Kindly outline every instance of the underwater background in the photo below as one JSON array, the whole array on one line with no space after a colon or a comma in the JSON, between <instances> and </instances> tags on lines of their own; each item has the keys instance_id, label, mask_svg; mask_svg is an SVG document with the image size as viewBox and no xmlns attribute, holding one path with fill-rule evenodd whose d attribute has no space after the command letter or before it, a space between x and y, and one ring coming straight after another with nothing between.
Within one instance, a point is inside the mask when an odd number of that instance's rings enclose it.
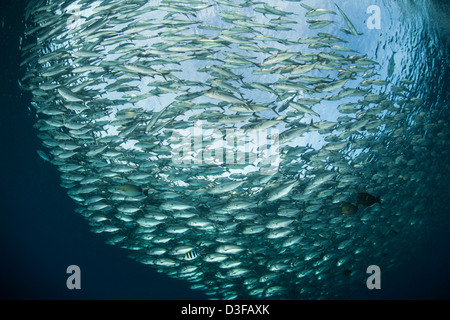
<instances>
[{"instance_id":1,"label":"underwater background","mask_svg":"<svg viewBox=\"0 0 450 320\"><path fill-rule=\"evenodd\" d=\"M208 299L201 291L189 289L190 284L185 281L174 279L157 272L153 268L129 259L127 250L105 244L96 234L92 233L84 218L74 212L77 206L60 185L60 174L54 166L40 158L36 151L42 148L42 142L36 137L37 130L33 128L36 119L30 109L30 96L20 90L18 80L24 75L19 66L21 59L19 41L24 29L24 15L25 1L1 1L1 44L2 48L0 97L2 114L0 124L2 182L1 187L1 244L0 291L3 299ZM369 290L363 286L350 289L340 297L345 299L450 299L450 239L448 219L450 200L448 158L441 158L442 170L435 168L438 188L421 191L429 197L425 208L426 214L438 217L435 224L426 223L418 244L413 234L403 235L410 240L413 248L405 246L405 251L413 250L414 254L407 260L385 272L381 264L381 290ZM416 39L413 45L427 49L413 58L412 71L416 66L417 95L436 100L429 102L435 108L442 108L440 125L448 125L449 79L448 75L449 23L449 5L447 1L398 1L404 18L412 21L410 25L412 29L398 30L397 38L403 38L414 35ZM66 267L73 264L81 268L81 290L68 290L66 286ZM395 206L401 207L403 203L415 202L413 191L410 198L404 195L396 200ZM440 137L440 144L450 146L448 134ZM402 248L398 248L389 254L402 255ZM365 270L361 270L362 279L366 278ZM396 39L384 39L395 44ZM359 51L364 52L363 44Z\"/></svg>"}]
</instances>

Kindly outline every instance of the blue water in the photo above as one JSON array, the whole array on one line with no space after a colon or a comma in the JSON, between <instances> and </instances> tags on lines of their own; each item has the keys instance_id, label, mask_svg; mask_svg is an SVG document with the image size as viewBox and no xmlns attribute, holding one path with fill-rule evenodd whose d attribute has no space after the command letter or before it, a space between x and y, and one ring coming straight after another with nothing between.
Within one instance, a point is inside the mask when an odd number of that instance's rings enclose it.
<instances>
[{"instance_id":1,"label":"blue water","mask_svg":"<svg viewBox=\"0 0 450 320\"><path fill-rule=\"evenodd\" d=\"M92 232L84 219L75 213L76 206L60 185L59 172L50 163L43 161L35 151L42 148L33 126L35 119L28 108L30 96L20 91L17 80L21 77L20 68L19 38L23 30L22 15L25 1L2 1L0 13L2 49L1 53L0 102L1 107L0 128L2 180L0 184L1 215L0 230L1 237L0 294L3 299L206 299L202 292L190 290L187 282L171 279L142 264L128 258L126 250L106 245ZM411 260L382 275L382 289L377 291L364 289L343 296L349 299L450 299L450 258L448 251L450 244L450 234L441 228L436 228L437 232L423 243L423 248L419 248ZM439 65L430 55L415 57L415 65L427 65L431 70L417 74L416 80L425 91L435 91L438 87L441 94L448 96L449 87L448 70L448 48L449 44L448 29L445 24L450 21L444 13L448 6L435 2L441 16L427 22L436 25L438 41L432 43L442 45L442 50L447 56L441 57ZM73 264L81 266L81 290L68 290L66 286L66 267ZM450 206L450 192L445 190L435 190L435 199L445 211ZM433 69L441 70L439 79L429 76ZM439 216L449 212L434 212ZM449 177L448 173L443 173L442 178Z\"/></svg>"}]
</instances>

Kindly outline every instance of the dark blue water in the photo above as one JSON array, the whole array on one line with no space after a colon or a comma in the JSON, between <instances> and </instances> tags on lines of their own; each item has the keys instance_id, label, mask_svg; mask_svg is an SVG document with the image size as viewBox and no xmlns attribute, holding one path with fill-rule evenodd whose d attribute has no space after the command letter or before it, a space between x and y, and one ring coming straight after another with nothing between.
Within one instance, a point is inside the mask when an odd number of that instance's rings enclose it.
<instances>
[{"instance_id":1,"label":"dark blue water","mask_svg":"<svg viewBox=\"0 0 450 320\"><path fill-rule=\"evenodd\" d=\"M2 1L0 5L1 32L0 103L2 114L0 118L1 164L0 203L0 233L1 237L0 294L2 299L206 299L202 292L190 290L189 283L167 277L142 264L127 258L129 251L107 245L95 234L91 232L85 220L75 212L75 205L60 186L59 171L37 155L36 150L41 148L41 143L36 136L37 132L33 127L35 120L28 109L30 97L20 91L17 79L21 78L20 67L19 37L23 31L22 15L25 1ZM416 255L414 259L384 275L382 268L381 290L369 290L363 287L359 292L348 295L348 299L450 299L450 258L448 249L450 245L450 233L435 234ZM66 286L66 268L74 263L81 268L81 290L68 290ZM449 202L446 192L435 197L440 201Z\"/></svg>"}]
</instances>

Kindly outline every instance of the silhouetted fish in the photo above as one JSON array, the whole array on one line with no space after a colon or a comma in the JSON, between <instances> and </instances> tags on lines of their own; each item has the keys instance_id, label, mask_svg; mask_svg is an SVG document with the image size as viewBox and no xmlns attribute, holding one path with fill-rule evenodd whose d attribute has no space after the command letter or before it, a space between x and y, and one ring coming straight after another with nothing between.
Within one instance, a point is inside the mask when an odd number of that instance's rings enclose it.
<instances>
[{"instance_id":1,"label":"silhouetted fish","mask_svg":"<svg viewBox=\"0 0 450 320\"><path fill-rule=\"evenodd\" d=\"M342 207L342 214L347 215L351 215L356 214L358 210L358 206L350 203L345 203Z\"/></svg>"},{"instance_id":2,"label":"silhouetted fish","mask_svg":"<svg viewBox=\"0 0 450 320\"><path fill-rule=\"evenodd\" d=\"M365 206L371 206L376 203L381 203L381 199L379 198L382 196L375 197L367 193L358 193L357 196L357 205L361 204Z\"/></svg>"}]
</instances>

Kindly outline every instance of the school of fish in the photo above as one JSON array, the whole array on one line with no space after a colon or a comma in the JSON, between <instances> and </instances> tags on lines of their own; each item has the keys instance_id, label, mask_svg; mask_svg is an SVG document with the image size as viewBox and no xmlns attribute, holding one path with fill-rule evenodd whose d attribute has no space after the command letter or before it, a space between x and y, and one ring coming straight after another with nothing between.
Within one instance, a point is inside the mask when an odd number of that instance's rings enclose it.
<instances>
[{"instance_id":1,"label":"school of fish","mask_svg":"<svg viewBox=\"0 0 450 320\"><path fill-rule=\"evenodd\" d=\"M382 69L393 74L396 61L375 61L354 48L353 41L364 39L366 31L357 29L339 3L327 8L314 7L314 1L198 0L123 1L49 0L29 2L26 16L26 29L22 45L23 89L30 93L32 109L37 118L35 125L43 145L38 154L61 171L61 185L79 206L77 210L106 243L128 249L132 258L172 277L191 282L191 288L200 290L213 299L317 299L342 297L348 287L365 285L367 265L378 264L384 272L415 252L408 244L426 237L422 229L432 217L425 215L429 191L424 187L435 182L437 165L442 154L448 155L444 139L449 133L438 110L427 110L425 100L412 94L415 82L405 78L394 83L380 76ZM239 133L236 141L225 136L230 133ZM264 143L257 143L257 134L264 134ZM304 29L313 36L302 36ZM182 149L182 158L174 160Z\"/></svg>"}]
</instances>

